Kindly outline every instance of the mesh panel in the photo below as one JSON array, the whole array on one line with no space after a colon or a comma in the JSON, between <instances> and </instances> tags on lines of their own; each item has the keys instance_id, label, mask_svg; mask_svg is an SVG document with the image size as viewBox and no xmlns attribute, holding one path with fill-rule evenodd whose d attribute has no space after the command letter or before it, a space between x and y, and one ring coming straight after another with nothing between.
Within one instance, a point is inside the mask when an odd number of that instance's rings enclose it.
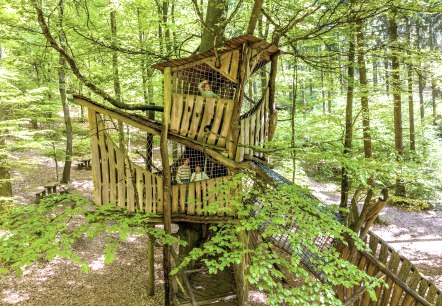
<instances>
[{"instance_id":1,"label":"mesh panel","mask_svg":"<svg viewBox=\"0 0 442 306\"><path fill-rule=\"evenodd\" d=\"M209 80L210 90L220 98L233 99L236 88L236 84L232 82L205 63L203 63L192 67L175 72L174 77L174 85L173 90L175 93L196 95L201 95L198 85L204 80Z\"/></svg>"},{"instance_id":2,"label":"mesh panel","mask_svg":"<svg viewBox=\"0 0 442 306\"><path fill-rule=\"evenodd\" d=\"M243 115L252 110L259 102L263 96L268 84L270 68L262 62L256 66L254 72L247 80L245 86L245 92L243 104L241 112Z\"/></svg>"}]
</instances>

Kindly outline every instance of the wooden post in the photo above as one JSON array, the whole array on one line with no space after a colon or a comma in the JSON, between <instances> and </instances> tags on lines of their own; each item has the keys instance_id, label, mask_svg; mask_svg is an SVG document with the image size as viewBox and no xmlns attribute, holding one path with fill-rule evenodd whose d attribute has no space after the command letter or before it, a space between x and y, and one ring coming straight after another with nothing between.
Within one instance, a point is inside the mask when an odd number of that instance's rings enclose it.
<instances>
[{"instance_id":1,"label":"wooden post","mask_svg":"<svg viewBox=\"0 0 442 306\"><path fill-rule=\"evenodd\" d=\"M149 296L153 296L155 292L154 293L155 283L155 279L154 254L155 250L154 247L155 239L153 235L149 235L148 238L148 243L147 247L148 257L148 294Z\"/></svg>"},{"instance_id":2,"label":"wooden post","mask_svg":"<svg viewBox=\"0 0 442 306\"><path fill-rule=\"evenodd\" d=\"M235 278L238 304L243 306L244 305L248 305L248 297L249 289L248 282L245 277L248 272L248 257L245 253L244 256L239 264L234 264L234 276ZM249 236L245 231L242 231L237 234L239 240L244 244L244 248L248 248L248 244Z\"/></svg>"},{"instance_id":3,"label":"wooden post","mask_svg":"<svg viewBox=\"0 0 442 306\"><path fill-rule=\"evenodd\" d=\"M160 147L163 169L163 221L166 234L171 234L171 171L169 163L168 148L167 143L169 120L170 120L171 98L171 68L167 66L164 70L164 109L160 143ZM164 273L165 305L170 306L170 284L169 277L171 269L171 264L170 245L164 245L163 250L163 269Z\"/></svg>"}]
</instances>

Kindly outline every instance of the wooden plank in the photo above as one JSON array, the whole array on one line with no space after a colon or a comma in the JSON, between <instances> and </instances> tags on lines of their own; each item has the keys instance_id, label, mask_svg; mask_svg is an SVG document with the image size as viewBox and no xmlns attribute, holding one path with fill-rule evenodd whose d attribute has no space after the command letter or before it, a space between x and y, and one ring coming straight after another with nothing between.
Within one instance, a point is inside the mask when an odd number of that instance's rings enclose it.
<instances>
[{"instance_id":1,"label":"wooden plank","mask_svg":"<svg viewBox=\"0 0 442 306\"><path fill-rule=\"evenodd\" d=\"M368 291L366 290L363 295L361 303L361 305L366 306L367 306L370 304L371 300L371 298ZM377 272L376 265L372 264L374 263L369 262L367 269L367 274L371 276L374 276Z\"/></svg>"},{"instance_id":2,"label":"wooden plank","mask_svg":"<svg viewBox=\"0 0 442 306\"><path fill-rule=\"evenodd\" d=\"M110 196L109 200L113 203L117 204L117 184L118 186L117 180L116 167L115 146L111 138L109 137L108 137L109 167L110 190Z\"/></svg>"},{"instance_id":3,"label":"wooden plank","mask_svg":"<svg viewBox=\"0 0 442 306\"><path fill-rule=\"evenodd\" d=\"M188 214L187 213L187 209L186 205L187 199L186 200L187 190L187 185L185 184L180 184L179 187L179 197L180 213Z\"/></svg>"},{"instance_id":4,"label":"wooden plank","mask_svg":"<svg viewBox=\"0 0 442 306\"><path fill-rule=\"evenodd\" d=\"M188 185L187 183L188 189L188 210L187 214L192 215L196 214L195 213L195 183L189 183Z\"/></svg>"},{"instance_id":5,"label":"wooden plank","mask_svg":"<svg viewBox=\"0 0 442 306\"><path fill-rule=\"evenodd\" d=\"M102 204L101 195L101 176L100 161L99 152L98 137L97 114L93 109L88 109L89 134L91 141L90 140L91 146L91 154L92 170L92 174L94 189L94 202L97 204Z\"/></svg>"},{"instance_id":6,"label":"wooden plank","mask_svg":"<svg viewBox=\"0 0 442 306\"><path fill-rule=\"evenodd\" d=\"M401 266L399 271L398 276L405 284L406 282L407 276L409 275L411 267L411 263L408 260L404 259ZM396 286L393 290L392 297L390 303L390 305L397 305L399 302L401 298L403 291L403 290L400 286Z\"/></svg>"},{"instance_id":7,"label":"wooden plank","mask_svg":"<svg viewBox=\"0 0 442 306\"><path fill-rule=\"evenodd\" d=\"M171 109L170 127L170 131L174 132L178 132L179 130L180 125L183 111L184 104L183 99L184 101L184 95L182 94L175 94L177 93L173 94L173 105Z\"/></svg>"},{"instance_id":8,"label":"wooden plank","mask_svg":"<svg viewBox=\"0 0 442 306\"><path fill-rule=\"evenodd\" d=\"M156 183L157 187L156 191L157 201L157 213L159 214L163 214L164 209L163 196L163 179L161 176L155 175Z\"/></svg>"},{"instance_id":9,"label":"wooden plank","mask_svg":"<svg viewBox=\"0 0 442 306\"><path fill-rule=\"evenodd\" d=\"M180 125L180 132L179 130L180 135L187 136L187 134L192 114L195 97L194 95L187 95L185 100L182 119Z\"/></svg>"},{"instance_id":10,"label":"wooden plank","mask_svg":"<svg viewBox=\"0 0 442 306\"><path fill-rule=\"evenodd\" d=\"M172 188L172 213L175 214L179 213L179 185L173 185Z\"/></svg>"},{"instance_id":11,"label":"wooden plank","mask_svg":"<svg viewBox=\"0 0 442 306\"><path fill-rule=\"evenodd\" d=\"M240 52L239 50L235 50L234 52L233 50L232 58L229 69L229 75L231 75L232 79L237 80L238 67L239 63L239 58Z\"/></svg>"},{"instance_id":12,"label":"wooden plank","mask_svg":"<svg viewBox=\"0 0 442 306\"><path fill-rule=\"evenodd\" d=\"M242 162L244 158L245 150L244 150L245 132L244 121L241 121L240 124L240 133L239 142L239 146L237 151L239 156L237 158L237 162Z\"/></svg>"},{"instance_id":13,"label":"wooden plank","mask_svg":"<svg viewBox=\"0 0 442 306\"><path fill-rule=\"evenodd\" d=\"M428 290L427 294L425 298L429 303L434 304L437 292L437 289L433 283L431 283Z\"/></svg>"},{"instance_id":14,"label":"wooden plank","mask_svg":"<svg viewBox=\"0 0 442 306\"><path fill-rule=\"evenodd\" d=\"M255 146L256 145L255 141L256 125L256 115L254 112L254 114L250 116L250 123L249 138L249 143L251 146ZM250 155L254 156L253 155L254 150L252 147L250 150Z\"/></svg>"},{"instance_id":15,"label":"wooden plank","mask_svg":"<svg viewBox=\"0 0 442 306\"><path fill-rule=\"evenodd\" d=\"M415 269L414 268L413 273L409 281L409 287L414 291L416 291L418 285L421 279L421 276L419 272ZM403 306L411 306L415 301L414 297L411 295L407 294L404 299L402 305Z\"/></svg>"},{"instance_id":16,"label":"wooden plank","mask_svg":"<svg viewBox=\"0 0 442 306\"><path fill-rule=\"evenodd\" d=\"M221 191L216 194L216 200L218 201L219 205L219 206L222 210L219 211L218 214L220 216L224 216L225 214L225 212L223 210L225 207L226 203L224 199L225 195L223 191L222 193ZM215 180L216 187L224 186L223 185L223 181L224 183L223 177L219 177L221 178L216 178L216 182Z\"/></svg>"},{"instance_id":17,"label":"wooden plank","mask_svg":"<svg viewBox=\"0 0 442 306\"><path fill-rule=\"evenodd\" d=\"M106 143L107 141L107 135L105 132L105 128L104 124L100 115L99 114L97 118L98 128L98 139L99 149L101 161L101 179L102 183L101 187L102 199L102 204L109 204L109 161L107 147Z\"/></svg>"},{"instance_id":18,"label":"wooden plank","mask_svg":"<svg viewBox=\"0 0 442 306\"><path fill-rule=\"evenodd\" d=\"M194 183L195 187L195 191L196 209L196 214L198 215L202 215L201 208L202 210L202 204L201 189L202 191L201 182L199 181Z\"/></svg>"},{"instance_id":19,"label":"wooden plank","mask_svg":"<svg viewBox=\"0 0 442 306\"><path fill-rule=\"evenodd\" d=\"M228 133L230 128L230 124L232 117L233 106L234 106L233 100L226 100L226 109L224 113L222 127L221 126L220 138L217 145L221 147L223 147L226 145L226 141Z\"/></svg>"},{"instance_id":20,"label":"wooden plank","mask_svg":"<svg viewBox=\"0 0 442 306\"><path fill-rule=\"evenodd\" d=\"M208 180L205 180L201 181L201 195L202 207L204 210L207 206L207 184ZM204 211L203 214L205 216L209 215L208 214L207 211Z\"/></svg>"},{"instance_id":21,"label":"wooden plank","mask_svg":"<svg viewBox=\"0 0 442 306\"><path fill-rule=\"evenodd\" d=\"M134 182L135 176L135 169L133 169L134 165L128 160L126 158L126 174L127 194L127 199L126 197L127 205L127 209L130 213L135 211L135 186Z\"/></svg>"},{"instance_id":22,"label":"wooden plank","mask_svg":"<svg viewBox=\"0 0 442 306\"><path fill-rule=\"evenodd\" d=\"M215 201L215 193L214 195L215 181L217 179L210 179L206 181L207 185L208 195L207 205L212 206ZM214 215L214 213L210 213L212 214L207 214L210 215Z\"/></svg>"},{"instance_id":23,"label":"wooden plank","mask_svg":"<svg viewBox=\"0 0 442 306\"><path fill-rule=\"evenodd\" d=\"M369 232L369 247L371 251L371 253L375 256L376 256L376 252L379 244L379 237L378 237L371 232Z\"/></svg>"},{"instance_id":24,"label":"wooden plank","mask_svg":"<svg viewBox=\"0 0 442 306\"><path fill-rule=\"evenodd\" d=\"M135 165L136 182L137 202L136 210L141 211L145 211L144 206L144 184L145 186L143 169L140 167Z\"/></svg>"},{"instance_id":25,"label":"wooden plank","mask_svg":"<svg viewBox=\"0 0 442 306\"><path fill-rule=\"evenodd\" d=\"M205 128L208 127L210 132L210 125L214 117L215 111L215 105L216 99L212 98L206 98L206 101L204 105L204 109L201 122L200 124L201 126L198 133L197 140L198 141L202 142L203 140L208 138L210 134L206 134Z\"/></svg>"},{"instance_id":26,"label":"wooden plank","mask_svg":"<svg viewBox=\"0 0 442 306\"><path fill-rule=\"evenodd\" d=\"M380 305L381 305L385 306L390 304L389 303L391 296L393 286L394 282L391 278L388 278L387 283L389 287L384 290ZM391 255L390 262L389 260L388 268L392 273L396 273L400 261L400 257L397 252L393 252Z\"/></svg>"},{"instance_id":27,"label":"wooden plank","mask_svg":"<svg viewBox=\"0 0 442 306\"><path fill-rule=\"evenodd\" d=\"M218 136L220 132L220 127L223 120L223 116L225 105L225 100L219 98L216 102L216 106L214 116L211 132L211 133L208 138L207 143L210 144L215 144L218 138Z\"/></svg>"},{"instance_id":28,"label":"wooden plank","mask_svg":"<svg viewBox=\"0 0 442 306\"><path fill-rule=\"evenodd\" d=\"M428 287L428 285L429 285L427 280L422 278L421 279L419 284L418 293L421 297L425 297Z\"/></svg>"},{"instance_id":29,"label":"wooden plank","mask_svg":"<svg viewBox=\"0 0 442 306\"><path fill-rule=\"evenodd\" d=\"M229 70L230 72L230 68L232 56L233 51L226 53L221 56L221 66L220 71L224 74L230 75Z\"/></svg>"},{"instance_id":30,"label":"wooden plank","mask_svg":"<svg viewBox=\"0 0 442 306\"><path fill-rule=\"evenodd\" d=\"M442 306L442 293L440 292L439 291L438 295L435 305L438 306Z\"/></svg>"},{"instance_id":31,"label":"wooden plank","mask_svg":"<svg viewBox=\"0 0 442 306\"><path fill-rule=\"evenodd\" d=\"M203 115L202 112L204 104L204 100L205 98L201 96L197 96L194 103L193 112L190 118L190 122L189 129L187 134L187 138L194 139L197 137L198 133L198 128Z\"/></svg>"},{"instance_id":32,"label":"wooden plank","mask_svg":"<svg viewBox=\"0 0 442 306\"><path fill-rule=\"evenodd\" d=\"M126 182L125 165L125 161L126 161L125 157L121 151L117 148L116 147L115 154L116 152L117 169L117 173L118 187L117 185L118 193L118 198L117 202L119 207L124 208L126 207Z\"/></svg>"},{"instance_id":33,"label":"wooden plank","mask_svg":"<svg viewBox=\"0 0 442 306\"><path fill-rule=\"evenodd\" d=\"M250 155L251 151L250 147L249 149L250 141L249 133L250 129L250 117L243 119L244 129L244 155Z\"/></svg>"},{"instance_id":34,"label":"wooden plank","mask_svg":"<svg viewBox=\"0 0 442 306\"><path fill-rule=\"evenodd\" d=\"M156 188L154 184L152 175L151 173L146 171L145 173L144 171L145 189L145 199L144 197L145 202L144 206L145 208L145 212L150 214L154 212L154 204L153 189Z\"/></svg>"},{"instance_id":35,"label":"wooden plank","mask_svg":"<svg viewBox=\"0 0 442 306\"><path fill-rule=\"evenodd\" d=\"M158 197L158 193L162 193L162 189L161 191L158 187L157 178L157 176L152 174L151 178L152 184L152 213L155 214L159 214L158 211L157 205Z\"/></svg>"}]
</instances>

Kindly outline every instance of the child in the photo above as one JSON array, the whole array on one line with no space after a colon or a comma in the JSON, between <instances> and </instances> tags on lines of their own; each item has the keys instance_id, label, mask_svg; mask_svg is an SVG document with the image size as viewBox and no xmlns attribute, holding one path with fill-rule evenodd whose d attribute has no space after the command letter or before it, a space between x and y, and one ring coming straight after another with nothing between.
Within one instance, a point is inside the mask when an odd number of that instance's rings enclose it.
<instances>
[{"instance_id":1,"label":"child","mask_svg":"<svg viewBox=\"0 0 442 306\"><path fill-rule=\"evenodd\" d=\"M195 172L193 172L190 180L191 182L195 182L209 179L209 178L206 173L201 171L201 167L198 165L196 165L195 170Z\"/></svg>"},{"instance_id":2,"label":"child","mask_svg":"<svg viewBox=\"0 0 442 306\"><path fill-rule=\"evenodd\" d=\"M214 98L218 98L218 96L211 90L211 86L208 80L204 80L198 84L198 89L200 93L203 97Z\"/></svg>"},{"instance_id":3,"label":"child","mask_svg":"<svg viewBox=\"0 0 442 306\"><path fill-rule=\"evenodd\" d=\"M189 158L185 158L182 165L178 167L177 173L176 176L176 180L178 184L184 184L189 183L191 174L191 170L189 165L190 161L190 159Z\"/></svg>"}]
</instances>

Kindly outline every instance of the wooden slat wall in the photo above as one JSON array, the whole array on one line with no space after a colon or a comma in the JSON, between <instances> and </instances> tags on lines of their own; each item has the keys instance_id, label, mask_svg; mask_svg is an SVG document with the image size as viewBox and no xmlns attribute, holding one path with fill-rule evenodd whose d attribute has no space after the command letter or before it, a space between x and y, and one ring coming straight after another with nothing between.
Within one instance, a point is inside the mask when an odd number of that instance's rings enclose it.
<instances>
[{"instance_id":1,"label":"wooden slat wall","mask_svg":"<svg viewBox=\"0 0 442 306\"><path fill-rule=\"evenodd\" d=\"M234 214L233 212L227 213L229 212L224 211L227 204L225 200L229 197L229 194L214 192L215 188L220 186L230 179L229 175L224 177L215 178L187 184L175 185L172 186L172 214L182 214L200 216L216 215L223 216L230 216ZM223 210L216 213L209 214L207 211L203 211L207 206L212 204L216 201Z\"/></svg>"},{"instance_id":2,"label":"wooden slat wall","mask_svg":"<svg viewBox=\"0 0 442 306\"><path fill-rule=\"evenodd\" d=\"M385 242L372 232L369 232L368 239L368 244L370 249L370 253L362 252L358 252L352 262L371 276L383 277L386 284L388 284L388 289L386 286L376 289L377 302L371 300L367 291L361 294L351 305L397 305L403 306L412 305L431 305L442 306L442 292L436 288L436 286L423 278L415 266L407 259L401 256L395 251ZM352 295L360 289L359 285L352 288L338 288L338 297L344 301L350 299ZM389 273L384 272L388 270Z\"/></svg>"},{"instance_id":3,"label":"wooden slat wall","mask_svg":"<svg viewBox=\"0 0 442 306\"><path fill-rule=\"evenodd\" d=\"M124 208L131 212L137 211L155 214L162 214L163 207L162 194L162 177L154 174L138 166L129 160L106 133L101 115L90 109L88 114L92 151L92 166L94 189L94 201L98 204L102 205L111 202L115 203L119 207Z\"/></svg>"},{"instance_id":4,"label":"wooden slat wall","mask_svg":"<svg viewBox=\"0 0 442 306\"><path fill-rule=\"evenodd\" d=\"M173 96L173 104L171 110L170 131L194 140L224 148L226 147L226 140L229 129L233 106L233 100L225 99L207 98L200 96L179 94L175 93Z\"/></svg>"},{"instance_id":5,"label":"wooden slat wall","mask_svg":"<svg viewBox=\"0 0 442 306\"><path fill-rule=\"evenodd\" d=\"M239 146L236 157L236 161L243 161L245 155L255 155L261 157L263 153L254 151L252 147L261 145L268 140L269 112L269 90L267 87L264 97L261 101L257 108L245 118L241 119L240 123L240 127Z\"/></svg>"}]
</instances>

